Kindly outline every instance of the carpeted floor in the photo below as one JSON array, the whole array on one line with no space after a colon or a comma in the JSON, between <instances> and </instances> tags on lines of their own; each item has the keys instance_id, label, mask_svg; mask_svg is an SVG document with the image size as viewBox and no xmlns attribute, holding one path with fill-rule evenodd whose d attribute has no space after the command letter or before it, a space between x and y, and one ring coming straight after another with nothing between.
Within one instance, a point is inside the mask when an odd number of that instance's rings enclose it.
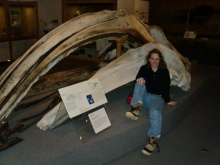
<instances>
[{"instance_id":1,"label":"carpeted floor","mask_svg":"<svg viewBox=\"0 0 220 165\"><path fill-rule=\"evenodd\" d=\"M161 150L160 154L155 152L149 157L146 156L141 153L142 146L136 148L132 151L116 159L111 161L106 164L122 165L126 164L133 165L151 164L162 165L220 165L220 143L219 139L220 135L220 88L220 76L217 76L210 78L206 89L201 99L185 118L177 125L175 129L171 131L167 134L162 137L159 142Z\"/></svg>"}]
</instances>

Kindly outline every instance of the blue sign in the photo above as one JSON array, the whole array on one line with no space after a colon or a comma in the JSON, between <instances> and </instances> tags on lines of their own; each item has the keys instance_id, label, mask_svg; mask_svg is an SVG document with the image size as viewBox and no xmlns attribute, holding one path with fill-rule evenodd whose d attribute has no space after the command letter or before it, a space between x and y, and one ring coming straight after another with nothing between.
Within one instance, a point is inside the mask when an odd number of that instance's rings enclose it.
<instances>
[{"instance_id":1,"label":"blue sign","mask_svg":"<svg viewBox=\"0 0 220 165\"><path fill-rule=\"evenodd\" d=\"M91 94L86 96L89 103L89 104L93 104L94 102L92 95Z\"/></svg>"}]
</instances>

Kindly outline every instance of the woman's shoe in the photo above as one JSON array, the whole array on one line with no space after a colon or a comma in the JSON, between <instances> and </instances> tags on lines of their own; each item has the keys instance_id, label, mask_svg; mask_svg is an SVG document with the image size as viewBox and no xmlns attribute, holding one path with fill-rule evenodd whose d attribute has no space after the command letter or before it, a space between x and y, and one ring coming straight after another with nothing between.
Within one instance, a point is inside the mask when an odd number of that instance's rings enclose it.
<instances>
[{"instance_id":1,"label":"woman's shoe","mask_svg":"<svg viewBox=\"0 0 220 165\"><path fill-rule=\"evenodd\" d=\"M140 112L140 106L139 105L137 106L131 106L131 110L126 112L125 115L127 117L133 120L138 120Z\"/></svg>"},{"instance_id":2,"label":"woman's shoe","mask_svg":"<svg viewBox=\"0 0 220 165\"><path fill-rule=\"evenodd\" d=\"M149 154L150 156L155 148L155 144L156 146L157 144L158 152L160 151L159 146L157 141L159 141L153 137L150 137L146 146L142 149L142 153L149 156Z\"/></svg>"}]
</instances>

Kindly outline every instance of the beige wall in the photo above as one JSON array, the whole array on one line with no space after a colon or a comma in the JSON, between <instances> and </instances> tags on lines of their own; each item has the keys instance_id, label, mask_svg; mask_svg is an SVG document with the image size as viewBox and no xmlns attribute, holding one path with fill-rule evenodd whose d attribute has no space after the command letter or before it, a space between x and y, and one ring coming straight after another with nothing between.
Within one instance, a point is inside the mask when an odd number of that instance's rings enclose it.
<instances>
[{"instance_id":1,"label":"beige wall","mask_svg":"<svg viewBox=\"0 0 220 165\"><path fill-rule=\"evenodd\" d=\"M133 12L134 10L134 8L135 0L118 0L117 3L117 8L120 9L125 9L126 11Z\"/></svg>"},{"instance_id":2,"label":"beige wall","mask_svg":"<svg viewBox=\"0 0 220 165\"><path fill-rule=\"evenodd\" d=\"M135 16L140 18L140 19L146 23L148 23L149 5L149 1L143 0L118 0L117 7L119 9L124 9L129 12L132 12Z\"/></svg>"}]
</instances>

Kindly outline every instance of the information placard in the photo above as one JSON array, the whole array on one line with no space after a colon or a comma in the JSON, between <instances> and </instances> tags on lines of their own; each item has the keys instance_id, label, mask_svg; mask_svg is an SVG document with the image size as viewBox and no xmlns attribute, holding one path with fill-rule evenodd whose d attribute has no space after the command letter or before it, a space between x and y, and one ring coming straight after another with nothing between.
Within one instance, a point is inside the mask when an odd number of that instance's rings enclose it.
<instances>
[{"instance_id":1,"label":"information placard","mask_svg":"<svg viewBox=\"0 0 220 165\"><path fill-rule=\"evenodd\" d=\"M107 103L107 100L101 86L99 81L98 78L94 78L83 82L66 87L62 88L58 90L62 99L66 109L70 118L72 118L88 111L94 108L104 104Z\"/></svg>"},{"instance_id":2,"label":"information placard","mask_svg":"<svg viewBox=\"0 0 220 165\"><path fill-rule=\"evenodd\" d=\"M92 113L91 113L88 115L94 130L96 134L110 126L111 126L111 124L107 114L104 108L102 108L98 110Z\"/></svg>"}]
</instances>

